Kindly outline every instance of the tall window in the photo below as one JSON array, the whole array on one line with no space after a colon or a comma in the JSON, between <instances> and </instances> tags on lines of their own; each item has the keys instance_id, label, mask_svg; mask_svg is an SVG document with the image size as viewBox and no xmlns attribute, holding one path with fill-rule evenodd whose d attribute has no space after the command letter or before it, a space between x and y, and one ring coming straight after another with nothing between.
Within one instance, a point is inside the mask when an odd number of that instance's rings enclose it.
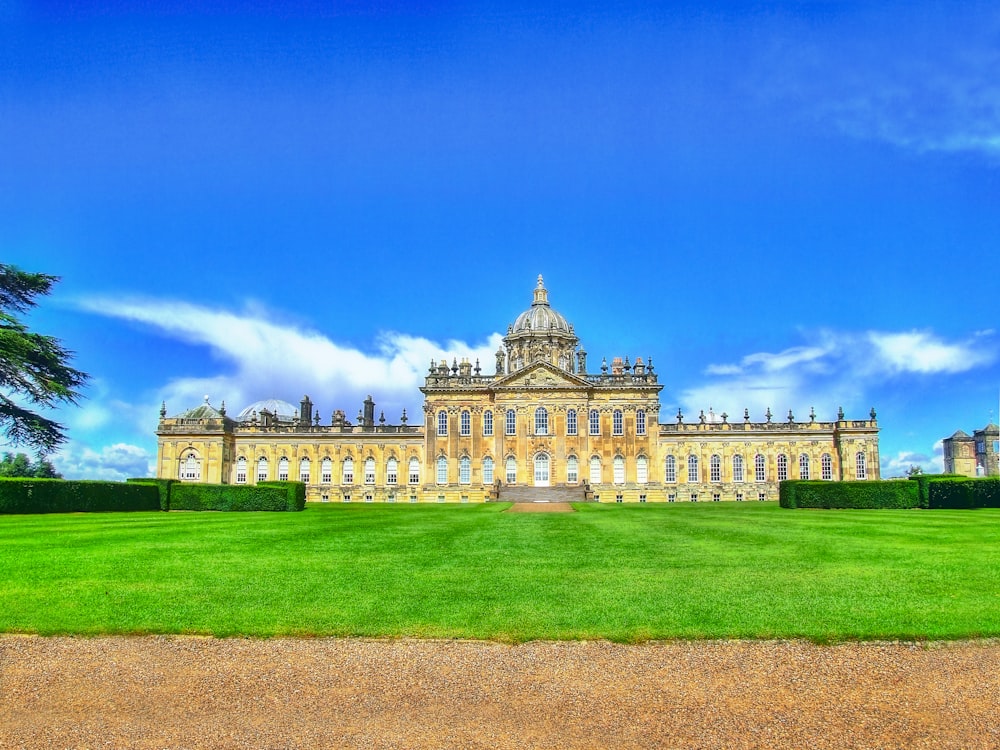
<instances>
[{"instance_id":1,"label":"tall window","mask_svg":"<svg viewBox=\"0 0 1000 750\"><path fill-rule=\"evenodd\" d=\"M332 483L332 471L333 465L332 461L328 456L321 461L321 483Z\"/></svg>"},{"instance_id":2,"label":"tall window","mask_svg":"<svg viewBox=\"0 0 1000 750\"><path fill-rule=\"evenodd\" d=\"M287 481L289 476L289 462L287 457L283 457L279 459L278 468L278 481Z\"/></svg>"},{"instance_id":3,"label":"tall window","mask_svg":"<svg viewBox=\"0 0 1000 750\"><path fill-rule=\"evenodd\" d=\"M447 484L447 459L445 456L441 456L437 459L436 466L436 480L437 484Z\"/></svg>"},{"instance_id":4,"label":"tall window","mask_svg":"<svg viewBox=\"0 0 1000 750\"><path fill-rule=\"evenodd\" d=\"M788 479L788 457L783 454L779 454L777 458L777 480L780 482Z\"/></svg>"},{"instance_id":5,"label":"tall window","mask_svg":"<svg viewBox=\"0 0 1000 750\"><path fill-rule=\"evenodd\" d=\"M396 458L392 457L386 461L386 483L389 485L395 485L398 481L398 462Z\"/></svg>"},{"instance_id":6,"label":"tall window","mask_svg":"<svg viewBox=\"0 0 1000 750\"><path fill-rule=\"evenodd\" d=\"M810 462L808 454L802 453L799 458L799 477L803 480L808 480L810 477Z\"/></svg>"},{"instance_id":7,"label":"tall window","mask_svg":"<svg viewBox=\"0 0 1000 750\"><path fill-rule=\"evenodd\" d=\"M710 481L714 483L721 482L721 457L714 453L710 458Z\"/></svg>"},{"instance_id":8,"label":"tall window","mask_svg":"<svg viewBox=\"0 0 1000 750\"><path fill-rule=\"evenodd\" d=\"M648 459L644 456L639 456L636 460L636 480L638 484L646 484L648 481Z\"/></svg>"},{"instance_id":9,"label":"tall window","mask_svg":"<svg viewBox=\"0 0 1000 750\"><path fill-rule=\"evenodd\" d=\"M409 484L418 484L420 481L420 463L418 458L413 457L409 460L408 469L408 480Z\"/></svg>"},{"instance_id":10,"label":"tall window","mask_svg":"<svg viewBox=\"0 0 1000 750\"><path fill-rule=\"evenodd\" d=\"M516 412L512 409L507 409L505 416L505 435L516 435Z\"/></svg>"},{"instance_id":11,"label":"tall window","mask_svg":"<svg viewBox=\"0 0 1000 750\"><path fill-rule=\"evenodd\" d=\"M821 455L821 478L824 480L829 481L833 479L832 464L832 457L828 452Z\"/></svg>"},{"instance_id":12,"label":"tall window","mask_svg":"<svg viewBox=\"0 0 1000 750\"><path fill-rule=\"evenodd\" d=\"M236 463L236 478L235 480L237 484L244 484L247 480L247 458L240 456Z\"/></svg>"},{"instance_id":13,"label":"tall window","mask_svg":"<svg viewBox=\"0 0 1000 750\"><path fill-rule=\"evenodd\" d=\"M766 481L766 460L764 455L758 453L755 457L755 482L762 482Z\"/></svg>"},{"instance_id":14,"label":"tall window","mask_svg":"<svg viewBox=\"0 0 1000 750\"><path fill-rule=\"evenodd\" d=\"M548 435L548 411L543 407L538 407L535 412L535 435Z\"/></svg>"},{"instance_id":15,"label":"tall window","mask_svg":"<svg viewBox=\"0 0 1000 750\"><path fill-rule=\"evenodd\" d=\"M511 456L506 458L505 467L506 484L516 484L516 461L514 457Z\"/></svg>"},{"instance_id":16,"label":"tall window","mask_svg":"<svg viewBox=\"0 0 1000 750\"><path fill-rule=\"evenodd\" d=\"M578 460L576 456L569 456L567 459L567 483L572 484L576 484L579 480Z\"/></svg>"},{"instance_id":17,"label":"tall window","mask_svg":"<svg viewBox=\"0 0 1000 750\"><path fill-rule=\"evenodd\" d=\"M666 457L664 478L665 482L672 483L677 482L677 468L676 459L674 455L669 455Z\"/></svg>"},{"instance_id":18,"label":"tall window","mask_svg":"<svg viewBox=\"0 0 1000 750\"><path fill-rule=\"evenodd\" d=\"M600 421L599 412L596 410L590 410L589 415L589 434L595 436L600 434Z\"/></svg>"},{"instance_id":19,"label":"tall window","mask_svg":"<svg viewBox=\"0 0 1000 750\"><path fill-rule=\"evenodd\" d=\"M365 460L364 467L364 483L370 485L375 484L375 460L372 456Z\"/></svg>"},{"instance_id":20,"label":"tall window","mask_svg":"<svg viewBox=\"0 0 1000 750\"><path fill-rule=\"evenodd\" d=\"M467 456L462 456L459 461L459 482L462 484L471 484L471 459Z\"/></svg>"},{"instance_id":21,"label":"tall window","mask_svg":"<svg viewBox=\"0 0 1000 750\"><path fill-rule=\"evenodd\" d=\"M623 435L623 414L621 410L614 410L613 415L613 434L617 436L619 435Z\"/></svg>"},{"instance_id":22,"label":"tall window","mask_svg":"<svg viewBox=\"0 0 1000 750\"><path fill-rule=\"evenodd\" d=\"M687 482L692 483L700 481L699 474L698 457L692 454L688 456L687 469Z\"/></svg>"},{"instance_id":23,"label":"tall window","mask_svg":"<svg viewBox=\"0 0 1000 750\"><path fill-rule=\"evenodd\" d=\"M567 411L567 435L573 436L577 435L578 426L577 425L577 412L574 408Z\"/></svg>"},{"instance_id":24,"label":"tall window","mask_svg":"<svg viewBox=\"0 0 1000 750\"><path fill-rule=\"evenodd\" d=\"M268 477L268 461L266 457L261 457L257 463L257 481L260 482L267 481Z\"/></svg>"},{"instance_id":25,"label":"tall window","mask_svg":"<svg viewBox=\"0 0 1000 750\"><path fill-rule=\"evenodd\" d=\"M467 436L471 435L471 415L469 411L466 410L461 412L460 419L460 436Z\"/></svg>"},{"instance_id":26,"label":"tall window","mask_svg":"<svg viewBox=\"0 0 1000 750\"><path fill-rule=\"evenodd\" d=\"M447 412L443 410L438 413L437 420L437 434L440 436L446 436L448 433L448 427Z\"/></svg>"},{"instance_id":27,"label":"tall window","mask_svg":"<svg viewBox=\"0 0 1000 750\"><path fill-rule=\"evenodd\" d=\"M623 456L615 456L613 460L613 480L615 484L624 484L625 480L625 462Z\"/></svg>"},{"instance_id":28,"label":"tall window","mask_svg":"<svg viewBox=\"0 0 1000 750\"><path fill-rule=\"evenodd\" d=\"M856 455L856 472L858 481L867 479L867 468L866 453L859 451Z\"/></svg>"},{"instance_id":29,"label":"tall window","mask_svg":"<svg viewBox=\"0 0 1000 750\"><path fill-rule=\"evenodd\" d=\"M646 413L643 409L636 410L636 435L646 435Z\"/></svg>"},{"instance_id":30,"label":"tall window","mask_svg":"<svg viewBox=\"0 0 1000 750\"><path fill-rule=\"evenodd\" d=\"M343 460L342 475L342 484L353 484L354 478L354 463L352 457L348 457Z\"/></svg>"},{"instance_id":31,"label":"tall window","mask_svg":"<svg viewBox=\"0 0 1000 750\"><path fill-rule=\"evenodd\" d=\"M744 482L744 462L743 457L739 455L735 455L732 460L733 482Z\"/></svg>"},{"instance_id":32,"label":"tall window","mask_svg":"<svg viewBox=\"0 0 1000 750\"><path fill-rule=\"evenodd\" d=\"M304 457L300 460L299 477L299 481L308 484L310 481L310 473L311 463L309 457Z\"/></svg>"},{"instance_id":33,"label":"tall window","mask_svg":"<svg viewBox=\"0 0 1000 750\"><path fill-rule=\"evenodd\" d=\"M602 482L601 461L597 455L591 457L590 462L590 484L594 485L599 484Z\"/></svg>"},{"instance_id":34,"label":"tall window","mask_svg":"<svg viewBox=\"0 0 1000 750\"><path fill-rule=\"evenodd\" d=\"M196 480L200 478L200 465L195 454L192 452L187 454L186 458L181 466L180 478L186 480Z\"/></svg>"},{"instance_id":35,"label":"tall window","mask_svg":"<svg viewBox=\"0 0 1000 750\"><path fill-rule=\"evenodd\" d=\"M482 462L483 485L491 485L494 481L494 460L490 457L485 457Z\"/></svg>"},{"instance_id":36,"label":"tall window","mask_svg":"<svg viewBox=\"0 0 1000 750\"><path fill-rule=\"evenodd\" d=\"M484 412L483 419L483 436L492 436L494 431L493 418L493 413L491 409Z\"/></svg>"}]
</instances>

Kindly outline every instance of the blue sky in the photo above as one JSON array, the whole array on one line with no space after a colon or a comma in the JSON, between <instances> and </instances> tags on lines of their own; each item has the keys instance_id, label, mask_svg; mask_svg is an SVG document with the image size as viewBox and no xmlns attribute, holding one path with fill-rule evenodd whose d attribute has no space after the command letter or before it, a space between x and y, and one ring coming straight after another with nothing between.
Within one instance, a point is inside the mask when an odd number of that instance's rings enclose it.
<instances>
[{"instance_id":1,"label":"blue sky","mask_svg":"<svg viewBox=\"0 0 1000 750\"><path fill-rule=\"evenodd\" d=\"M551 301L575 326L595 371L604 356L652 357L663 384L661 420L710 409L761 419L765 410L831 420L841 405L851 418L878 411L884 475L899 474L912 464L940 470L940 438L995 422L1000 394L1000 9L988 2L501 3L78 3L0 2L0 261L63 277L57 289L28 319L36 330L60 337L92 379L81 406L57 411L71 439L52 460L68 476L119 478L144 473L154 456L159 403L175 414L209 397L234 413L257 398L311 396L326 421L335 407L353 416L368 392L393 423L402 409L419 418L422 379L431 358L477 356L488 373L505 327L528 305L537 274L544 274Z\"/></svg>"}]
</instances>

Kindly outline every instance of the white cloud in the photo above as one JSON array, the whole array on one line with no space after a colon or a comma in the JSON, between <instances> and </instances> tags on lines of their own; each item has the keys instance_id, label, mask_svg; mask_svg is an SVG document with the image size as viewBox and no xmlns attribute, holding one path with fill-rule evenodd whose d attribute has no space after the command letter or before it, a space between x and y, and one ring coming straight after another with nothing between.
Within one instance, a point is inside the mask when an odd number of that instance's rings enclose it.
<instances>
[{"instance_id":1,"label":"white cloud","mask_svg":"<svg viewBox=\"0 0 1000 750\"><path fill-rule=\"evenodd\" d=\"M425 338L393 332L380 333L371 353L340 344L315 330L274 322L271 314L254 307L241 314L170 300L90 298L80 304L91 312L151 325L171 337L197 345L207 346L215 357L228 363L227 371L211 377L178 377L168 382L157 395L157 402L165 400L172 415L199 404L207 393L217 407L224 399L231 415L258 399L274 397L296 402L305 394L310 395L325 422L334 408L344 409L350 419L367 394L374 394L379 409L385 408L387 422L397 423L402 408L407 408L409 418L421 419L419 389L431 360L478 359L484 373L493 373L493 354L500 344L501 334L495 333L476 345L454 340L441 343ZM157 407L142 417L150 421Z\"/></svg>"},{"instance_id":2,"label":"white cloud","mask_svg":"<svg viewBox=\"0 0 1000 750\"><path fill-rule=\"evenodd\" d=\"M995 352L977 348L973 342L946 343L926 332L912 331L897 333L869 332L868 339L874 345L877 361L892 372L935 373L952 373L963 372L991 362L995 357Z\"/></svg>"},{"instance_id":3,"label":"white cloud","mask_svg":"<svg viewBox=\"0 0 1000 750\"><path fill-rule=\"evenodd\" d=\"M50 457L55 468L67 479L94 479L116 481L122 481L131 477L151 476L155 474L155 456L140 446L122 443L114 444L95 450L83 443L72 441Z\"/></svg>"},{"instance_id":4,"label":"white cloud","mask_svg":"<svg viewBox=\"0 0 1000 750\"><path fill-rule=\"evenodd\" d=\"M890 478L906 476L911 467L917 466L925 473L943 473L943 442L939 440L934 443L933 450L930 455L924 453L911 451L900 451L894 456L882 456L880 469L882 478Z\"/></svg>"}]
</instances>

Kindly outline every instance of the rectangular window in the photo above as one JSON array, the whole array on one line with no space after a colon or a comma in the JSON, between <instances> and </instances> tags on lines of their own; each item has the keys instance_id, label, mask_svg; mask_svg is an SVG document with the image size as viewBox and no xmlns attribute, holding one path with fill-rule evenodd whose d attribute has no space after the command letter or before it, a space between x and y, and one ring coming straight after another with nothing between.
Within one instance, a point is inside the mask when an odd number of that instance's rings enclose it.
<instances>
[{"instance_id":1,"label":"rectangular window","mask_svg":"<svg viewBox=\"0 0 1000 750\"><path fill-rule=\"evenodd\" d=\"M616 503L622 503L623 501L623 497L621 494L617 494L616 497Z\"/></svg>"},{"instance_id":2,"label":"rectangular window","mask_svg":"<svg viewBox=\"0 0 1000 750\"><path fill-rule=\"evenodd\" d=\"M570 409L567 413L567 435L573 436L577 435L577 413L575 409Z\"/></svg>"},{"instance_id":3,"label":"rectangular window","mask_svg":"<svg viewBox=\"0 0 1000 750\"><path fill-rule=\"evenodd\" d=\"M736 495L736 501L738 502L742 502L744 498L743 493L741 492L737 492Z\"/></svg>"},{"instance_id":4,"label":"rectangular window","mask_svg":"<svg viewBox=\"0 0 1000 750\"><path fill-rule=\"evenodd\" d=\"M591 410L589 414L589 434L593 436L600 435L600 423L599 412L596 410Z\"/></svg>"},{"instance_id":5,"label":"rectangular window","mask_svg":"<svg viewBox=\"0 0 1000 750\"><path fill-rule=\"evenodd\" d=\"M412 503L417 503L418 499L416 495L410 495L409 498L409 502Z\"/></svg>"},{"instance_id":6,"label":"rectangular window","mask_svg":"<svg viewBox=\"0 0 1000 750\"><path fill-rule=\"evenodd\" d=\"M471 481L471 460L467 457L461 457L460 462L459 481L463 484L469 484Z\"/></svg>"},{"instance_id":7,"label":"rectangular window","mask_svg":"<svg viewBox=\"0 0 1000 750\"><path fill-rule=\"evenodd\" d=\"M676 497L675 493L669 493L668 496L668 501L669 503L673 503L676 501Z\"/></svg>"},{"instance_id":8,"label":"rectangular window","mask_svg":"<svg viewBox=\"0 0 1000 750\"><path fill-rule=\"evenodd\" d=\"M493 413L490 409L484 412L483 421L483 436L493 436Z\"/></svg>"},{"instance_id":9,"label":"rectangular window","mask_svg":"<svg viewBox=\"0 0 1000 750\"><path fill-rule=\"evenodd\" d=\"M639 502L642 503L646 503L646 495L644 494L640 494L639 497Z\"/></svg>"},{"instance_id":10,"label":"rectangular window","mask_svg":"<svg viewBox=\"0 0 1000 750\"><path fill-rule=\"evenodd\" d=\"M765 457L761 454L757 454L755 458L755 481L760 482L766 481L766 462Z\"/></svg>"},{"instance_id":11,"label":"rectangular window","mask_svg":"<svg viewBox=\"0 0 1000 750\"><path fill-rule=\"evenodd\" d=\"M247 475L246 476L246 471L245 466L242 470L238 470L236 474L236 484L245 484Z\"/></svg>"},{"instance_id":12,"label":"rectangular window","mask_svg":"<svg viewBox=\"0 0 1000 750\"><path fill-rule=\"evenodd\" d=\"M674 456L671 455L666 457L664 482L673 483L677 481L676 470L676 460Z\"/></svg>"},{"instance_id":13,"label":"rectangular window","mask_svg":"<svg viewBox=\"0 0 1000 750\"><path fill-rule=\"evenodd\" d=\"M637 410L636 415L636 435L646 435L646 414L644 410Z\"/></svg>"},{"instance_id":14,"label":"rectangular window","mask_svg":"<svg viewBox=\"0 0 1000 750\"><path fill-rule=\"evenodd\" d=\"M567 483L572 484L576 484L578 481L578 459L574 456L572 456L567 459Z\"/></svg>"},{"instance_id":15,"label":"rectangular window","mask_svg":"<svg viewBox=\"0 0 1000 750\"><path fill-rule=\"evenodd\" d=\"M696 493L691 493L690 496L690 501L693 502L697 502L698 498L698 494Z\"/></svg>"},{"instance_id":16,"label":"rectangular window","mask_svg":"<svg viewBox=\"0 0 1000 750\"><path fill-rule=\"evenodd\" d=\"M710 481L714 483L721 482L721 458L717 455L713 455L710 460Z\"/></svg>"},{"instance_id":17,"label":"rectangular window","mask_svg":"<svg viewBox=\"0 0 1000 750\"><path fill-rule=\"evenodd\" d=\"M764 492L760 492L759 494L758 492L758 501L762 502L766 500L766 495Z\"/></svg>"},{"instance_id":18,"label":"rectangular window","mask_svg":"<svg viewBox=\"0 0 1000 750\"><path fill-rule=\"evenodd\" d=\"M516 435L516 415L515 410L511 409L506 411L505 424L505 431L506 435Z\"/></svg>"},{"instance_id":19,"label":"rectangular window","mask_svg":"<svg viewBox=\"0 0 1000 750\"><path fill-rule=\"evenodd\" d=\"M713 493L713 498L712 498L714 502L720 502L722 496L718 493Z\"/></svg>"},{"instance_id":20,"label":"rectangular window","mask_svg":"<svg viewBox=\"0 0 1000 750\"><path fill-rule=\"evenodd\" d=\"M621 410L615 410L613 413L613 435L618 436L623 435L623 414Z\"/></svg>"},{"instance_id":21,"label":"rectangular window","mask_svg":"<svg viewBox=\"0 0 1000 750\"><path fill-rule=\"evenodd\" d=\"M471 436L471 416L469 411L462 411L460 418L460 436Z\"/></svg>"},{"instance_id":22,"label":"rectangular window","mask_svg":"<svg viewBox=\"0 0 1000 750\"><path fill-rule=\"evenodd\" d=\"M448 433L448 428L447 415L446 411L443 410L438 413L437 434L440 436L446 436Z\"/></svg>"}]
</instances>

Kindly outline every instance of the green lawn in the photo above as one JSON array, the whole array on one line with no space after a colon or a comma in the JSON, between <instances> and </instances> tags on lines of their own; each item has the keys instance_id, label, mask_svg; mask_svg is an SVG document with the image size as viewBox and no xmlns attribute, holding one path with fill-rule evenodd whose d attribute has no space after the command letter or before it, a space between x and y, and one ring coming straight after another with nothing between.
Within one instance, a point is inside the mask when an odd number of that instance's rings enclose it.
<instances>
[{"instance_id":1,"label":"green lawn","mask_svg":"<svg viewBox=\"0 0 1000 750\"><path fill-rule=\"evenodd\" d=\"M511 514L501 505L311 505L302 513L173 513L0 516L0 632L75 633L197 633L221 635L318 635L453 637L509 640L606 638L624 641L671 638L945 639L1000 636L1000 511L788 511L770 503L710 504L582 505L573 514Z\"/></svg>"}]
</instances>

